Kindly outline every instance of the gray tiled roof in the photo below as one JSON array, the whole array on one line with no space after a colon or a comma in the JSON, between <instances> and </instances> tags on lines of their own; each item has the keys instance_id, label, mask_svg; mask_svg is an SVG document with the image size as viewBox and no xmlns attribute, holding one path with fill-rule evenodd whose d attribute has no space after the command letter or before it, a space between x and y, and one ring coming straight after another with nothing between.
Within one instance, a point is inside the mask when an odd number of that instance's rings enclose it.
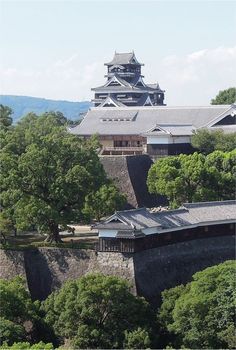
<instances>
[{"instance_id":1,"label":"gray tiled roof","mask_svg":"<svg viewBox=\"0 0 236 350\"><path fill-rule=\"evenodd\" d=\"M113 222L109 222L109 227L109 229L120 230L130 230L130 225L122 223L123 222L115 221L111 221ZM97 224L93 227L95 228L98 229L106 229L108 226L108 224L105 222L101 222Z\"/></svg>"},{"instance_id":2,"label":"gray tiled roof","mask_svg":"<svg viewBox=\"0 0 236 350\"><path fill-rule=\"evenodd\" d=\"M225 133L227 134L228 133L232 133L236 132L236 126L235 124L233 125L220 125L211 127L211 130L221 130Z\"/></svg>"},{"instance_id":3,"label":"gray tiled roof","mask_svg":"<svg viewBox=\"0 0 236 350\"><path fill-rule=\"evenodd\" d=\"M117 74L114 74L114 77L124 86L104 86L109 82L107 82L102 86L90 89L93 91L100 92L110 91L108 92L115 91L113 92L130 91L143 91L156 92L156 91L160 92L164 92L160 88L158 84L146 84L144 83L145 86L135 86L139 80L140 76L135 76L130 83L123 79ZM109 81L113 79L112 77Z\"/></svg>"},{"instance_id":4,"label":"gray tiled roof","mask_svg":"<svg viewBox=\"0 0 236 350\"><path fill-rule=\"evenodd\" d=\"M96 229L111 229L124 231L125 230L129 230L131 229L138 230L149 227L154 227L159 226L159 224L153 215L145 208L139 208L139 209L120 211L117 212L105 221L100 223L95 226ZM117 221L117 220L121 220L122 222Z\"/></svg>"},{"instance_id":5,"label":"gray tiled roof","mask_svg":"<svg viewBox=\"0 0 236 350\"><path fill-rule=\"evenodd\" d=\"M193 135L193 130L197 129L192 125L184 124L177 125L179 124L168 125L170 124L160 124L156 126L156 128L160 127L160 130L162 129L163 131L154 131L151 130L143 134L146 135L162 135L164 130L165 133L173 135L176 136L182 135L180 136Z\"/></svg>"},{"instance_id":6,"label":"gray tiled roof","mask_svg":"<svg viewBox=\"0 0 236 350\"><path fill-rule=\"evenodd\" d=\"M118 212L114 215L126 222L127 226L120 227L118 228L123 231L124 227L127 229L129 226L135 229L141 230L146 228L157 227L157 231L163 230L180 229L185 227L201 225L202 224L210 224L224 221L229 222L236 222L236 200L229 200L227 201L217 201L209 202L189 203L185 204L180 209L157 212L153 213L144 208ZM103 224L103 228L112 229L113 222L109 223L109 219ZM99 224L96 228L100 229ZM118 229L117 225L115 229Z\"/></svg>"},{"instance_id":7,"label":"gray tiled roof","mask_svg":"<svg viewBox=\"0 0 236 350\"><path fill-rule=\"evenodd\" d=\"M236 220L236 201L232 200L227 201L218 201L208 202L190 203L184 204L182 208L174 210L154 213L155 219L159 222L163 229L178 228L186 226L197 225L205 223L209 223L223 221L232 221Z\"/></svg>"},{"instance_id":8,"label":"gray tiled roof","mask_svg":"<svg viewBox=\"0 0 236 350\"><path fill-rule=\"evenodd\" d=\"M130 210L122 211L118 211L117 213L118 217L135 227L135 229L141 229L149 227L154 227L159 226L159 224L153 215L145 208L141 208L139 209Z\"/></svg>"},{"instance_id":9,"label":"gray tiled roof","mask_svg":"<svg viewBox=\"0 0 236 350\"><path fill-rule=\"evenodd\" d=\"M109 95L108 95L106 99L102 102L101 102L99 106L103 106L110 103L108 102L110 101L114 103L114 104L120 107L125 107L125 105L121 102L117 100L113 97Z\"/></svg>"},{"instance_id":10,"label":"gray tiled roof","mask_svg":"<svg viewBox=\"0 0 236 350\"><path fill-rule=\"evenodd\" d=\"M127 86L102 86L90 89L93 91L100 92L116 92L114 93L121 92L144 92L148 91L149 92L154 92L158 90L151 88L147 86L131 86L127 84L125 85Z\"/></svg>"},{"instance_id":11,"label":"gray tiled roof","mask_svg":"<svg viewBox=\"0 0 236 350\"><path fill-rule=\"evenodd\" d=\"M103 107L96 107L90 109L80 124L72 129L71 132L78 135L91 135L97 133L101 135L136 135L141 134L151 129L156 125L163 124L173 125L187 124L199 128L205 125L230 108L230 105L213 105L215 106L199 107L170 107L166 106L142 107L111 107L107 108ZM118 119L132 119L133 114L136 114L136 118L131 121L118 121ZM105 119L113 120L115 121L104 121Z\"/></svg>"},{"instance_id":12,"label":"gray tiled roof","mask_svg":"<svg viewBox=\"0 0 236 350\"><path fill-rule=\"evenodd\" d=\"M133 52L129 53L116 53L115 51L115 54L113 58L109 63L105 63L105 65L117 65L130 64L132 60L135 56Z\"/></svg>"}]
</instances>

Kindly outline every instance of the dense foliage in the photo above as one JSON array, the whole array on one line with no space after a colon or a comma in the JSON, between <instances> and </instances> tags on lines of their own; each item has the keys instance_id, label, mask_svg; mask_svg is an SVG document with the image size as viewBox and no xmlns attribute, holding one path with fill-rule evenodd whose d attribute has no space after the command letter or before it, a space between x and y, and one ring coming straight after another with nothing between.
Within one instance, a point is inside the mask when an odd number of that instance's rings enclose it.
<instances>
[{"instance_id":1,"label":"dense foliage","mask_svg":"<svg viewBox=\"0 0 236 350\"><path fill-rule=\"evenodd\" d=\"M50 336L50 332L49 327L45 328L44 323L40 316L39 308L37 303L33 303L28 292L25 288L25 282L20 276L8 281L1 279L0 280L0 344L7 341L9 345L15 342L29 340L34 341L41 337L47 340Z\"/></svg>"},{"instance_id":2,"label":"dense foliage","mask_svg":"<svg viewBox=\"0 0 236 350\"><path fill-rule=\"evenodd\" d=\"M201 153L206 154L212 153L213 151L218 150L222 151L227 152L234 150L236 145L236 133L225 134L222 130L211 131L206 129L198 129L193 135L191 140L192 146L200 151Z\"/></svg>"},{"instance_id":3,"label":"dense foliage","mask_svg":"<svg viewBox=\"0 0 236 350\"><path fill-rule=\"evenodd\" d=\"M98 142L95 138L85 141L76 136L69 133L66 127L67 120L60 112L56 113L46 113L39 117L32 113L27 116L17 125L4 133L0 155L1 169L0 185L2 190L0 198L3 210L0 219L0 224L3 233L7 233L12 227L27 229L33 225L43 232L48 233L50 241L59 241L59 227L66 228L67 224L80 221L83 217L83 209L85 205L89 206L91 215L96 212L93 208L92 198L106 186L109 196L109 191L114 193L111 203L107 200L103 205L112 205L112 211L116 206L116 200L119 208L124 199L114 187L109 187L110 183L107 179L103 168L99 160L97 153ZM106 215L106 210L110 211L110 207L104 207L102 213Z\"/></svg>"},{"instance_id":4,"label":"dense foliage","mask_svg":"<svg viewBox=\"0 0 236 350\"><path fill-rule=\"evenodd\" d=\"M234 87L232 87L225 90L219 91L218 95L213 99L211 100L211 104L216 105L223 105L232 104L236 102L236 88Z\"/></svg>"},{"instance_id":5,"label":"dense foliage","mask_svg":"<svg viewBox=\"0 0 236 350\"><path fill-rule=\"evenodd\" d=\"M86 196L85 201L85 206L83 212L89 219L94 218L98 221L104 216L109 214L113 214L115 210L123 209L126 202L126 198L125 195L121 194L115 186L111 184L107 184L100 187L95 193L93 192Z\"/></svg>"},{"instance_id":6,"label":"dense foliage","mask_svg":"<svg viewBox=\"0 0 236 350\"><path fill-rule=\"evenodd\" d=\"M16 342L12 344L14 345L9 345L6 343L4 343L1 347L0 345L0 350L53 350L55 349L52 343L45 343L41 341L39 343L35 343L32 345L28 342Z\"/></svg>"},{"instance_id":7,"label":"dense foliage","mask_svg":"<svg viewBox=\"0 0 236 350\"><path fill-rule=\"evenodd\" d=\"M192 282L166 290L162 294L162 303L157 312L157 323L154 312L144 299L131 294L129 286L126 281L117 277L94 274L87 275L79 279L66 282L61 289L51 294L40 306L39 302L32 303L28 293L25 289L23 280L16 278L10 281L0 280L1 314L0 326L1 344L0 349L41 349L50 350L59 346L66 349L83 349L110 348L141 349L154 348L223 349L227 348L234 349L236 345L235 330L234 324L235 320L236 292L235 286L236 261L227 261L226 262L206 269L193 275Z\"/></svg>"},{"instance_id":8,"label":"dense foliage","mask_svg":"<svg viewBox=\"0 0 236 350\"><path fill-rule=\"evenodd\" d=\"M236 150L229 152L216 151L206 156L196 153L189 155L182 154L178 156L174 156L160 159L155 162L149 170L147 183L150 193L166 195L172 207L176 207L187 202L235 199L234 188L235 188L236 162Z\"/></svg>"},{"instance_id":9,"label":"dense foliage","mask_svg":"<svg viewBox=\"0 0 236 350\"><path fill-rule=\"evenodd\" d=\"M167 290L162 293L163 302L158 317L163 331L170 336L165 339L171 341L171 345L176 348L205 349L226 349L224 348L234 349L236 345L235 327L236 285L235 277L236 271L236 261L228 261L226 262L206 269L193 275L193 281L184 286L180 286Z\"/></svg>"},{"instance_id":10,"label":"dense foliage","mask_svg":"<svg viewBox=\"0 0 236 350\"><path fill-rule=\"evenodd\" d=\"M153 318L150 308L143 298L136 297L131 294L127 282L117 277L91 274L76 280L67 282L61 289L61 290L50 295L47 300L43 303L42 308L45 313L45 319L47 323L53 327L58 337L71 339L73 344L77 348L123 348L123 343L133 347L144 348L150 344L150 335Z\"/></svg>"},{"instance_id":11,"label":"dense foliage","mask_svg":"<svg viewBox=\"0 0 236 350\"><path fill-rule=\"evenodd\" d=\"M7 106L0 104L0 129L4 129L9 127L10 126L11 126L13 120L12 117L13 112L12 109Z\"/></svg>"}]
</instances>

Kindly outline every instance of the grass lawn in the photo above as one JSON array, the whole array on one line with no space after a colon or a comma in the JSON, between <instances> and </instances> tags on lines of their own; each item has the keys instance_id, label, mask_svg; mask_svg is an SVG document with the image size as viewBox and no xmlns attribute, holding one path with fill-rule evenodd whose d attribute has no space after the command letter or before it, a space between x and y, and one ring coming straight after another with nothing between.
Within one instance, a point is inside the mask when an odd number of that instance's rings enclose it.
<instances>
[{"instance_id":1,"label":"grass lawn","mask_svg":"<svg viewBox=\"0 0 236 350\"><path fill-rule=\"evenodd\" d=\"M52 243L45 242L46 236L39 234L35 231L36 232L21 232L15 236L7 236L7 242L5 245L1 244L0 247L3 249L20 249L46 247L72 248L79 249L94 249L94 246L98 239L97 232L89 231L87 226L76 226L75 234L70 234L63 232L61 235L62 241L63 243Z\"/></svg>"}]
</instances>

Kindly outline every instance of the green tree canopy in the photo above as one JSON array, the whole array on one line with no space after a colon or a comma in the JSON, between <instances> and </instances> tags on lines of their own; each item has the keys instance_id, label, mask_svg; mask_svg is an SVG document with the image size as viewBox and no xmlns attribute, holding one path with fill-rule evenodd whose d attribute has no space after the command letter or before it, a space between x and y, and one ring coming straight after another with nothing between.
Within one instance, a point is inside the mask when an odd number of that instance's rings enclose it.
<instances>
[{"instance_id":1,"label":"green tree canopy","mask_svg":"<svg viewBox=\"0 0 236 350\"><path fill-rule=\"evenodd\" d=\"M49 234L49 240L59 241L59 225L64 228L68 224L81 220L86 196L99 190L101 186L107 184L107 179L103 168L99 160L96 150L99 143L93 138L87 141L69 133L66 127L66 119L60 112L55 113L46 113L39 117L32 113L25 117L12 130L8 132L0 154L1 170L1 177L0 184L2 189L1 198L1 203L4 210L4 219L10 218L18 229L25 229L35 225L42 231Z\"/></svg>"},{"instance_id":2,"label":"green tree canopy","mask_svg":"<svg viewBox=\"0 0 236 350\"><path fill-rule=\"evenodd\" d=\"M227 152L231 151L235 149L236 141L236 133L225 134L222 130L210 131L212 130L204 129L198 129L193 135L191 141L193 147L197 149L202 153L207 155L207 154L211 153L216 150L220 150L226 152Z\"/></svg>"},{"instance_id":3,"label":"green tree canopy","mask_svg":"<svg viewBox=\"0 0 236 350\"><path fill-rule=\"evenodd\" d=\"M236 87L232 87L221 91L219 91L218 95L213 99L211 100L211 104L216 105L221 105L234 104L236 101Z\"/></svg>"},{"instance_id":4,"label":"green tree canopy","mask_svg":"<svg viewBox=\"0 0 236 350\"><path fill-rule=\"evenodd\" d=\"M33 329L39 317L37 313L37 309L36 305L32 302L28 291L26 291L24 280L20 277L16 277L11 280L0 279L0 313L1 317L0 324L0 343L5 341L10 344L17 341L25 340L27 336L27 332L25 326L25 322L31 322Z\"/></svg>"},{"instance_id":5,"label":"green tree canopy","mask_svg":"<svg viewBox=\"0 0 236 350\"><path fill-rule=\"evenodd\" d=\"M53 350L55 349L52 343L45 343L41 341L38 343L36 343L32 345L28 342L16 342L12 344L14 345L7 345L5 342L1 347L0 345L0 350Z\"/></svg>"},{"instance_id":6,"label":"green tree canopy","mask_svg":"<svg viewBox=\"0 0 236 350\"><path fill-rule=\"evenodd\" d=\"M162 327L166 332L176 336L171 345L177 348L181 347L195 349L226 349L224 348L234 349L236 345L236 341L234 324L235 320L236 292L235 286L236 261L227 261L223 263L206 269L193 275L193 281L186 285L167 290L162 293L163 300L158 317Z\"/></svg>"},{"instance_id":7,"label":"green tree canopy","mask_svg":"<svg viewBox=\"0 0 236 350\"><path fill-rule=\"evenodd\" d=\"M138 327L145 328L147 332L143 334L144 340L148 343L149 332L153 321L152 314L147 303L143 298L136 297L130 293L129 287L126 281L114 276L106 276L98 274L93 274L82 277L78 280L69 281L58 291L51 294L43 304L42 308L45 313L45 321L54 328L55 332L59 337L71 339L75 347L88 349L95 348L122 348L125 337L125 331L131 332L136 330Z\"/></svg>"},{"instance_id":8,"label":"green tree canopy","mask_svg":"<svg viewBox=\"0 0 236 350\"><path fill-rule=\"evenodd\" d=\"M125 331L125 340L123 346L124 349L143 349L150 348L151 343L149 335L147 331L146 330L139 327L139 328L133 331L127 332L129 331Z\"/></svg>"},{"instance_id":9,"label":"green tree canopy","mask_svg":"<svg viewBox=\"0 0 236 350\"><path fill-rule=\"evenodd\" d=\"M118 210L123 208L126 202L126 198L125 195L121 194L115 186L111 184L102 185L94 194L93 192L86 196L85 201L85 206L83 211L86 216L87 214L89 218L95 218L98 222L103 216L114 213L115 210Z\"/></svg>"},{"instance_id":10,"label":"green tree canopy","mask_svg":"<svg viewBox=\"0 0 236 350\"><path fill-rule=\"evenodd\" d=\"M216 151L206 156L196 153L189 155L182 155L169 157L160 159L155 162L149 170L147 182L149 191L152 193L166 195L172 207L176 207L186 202L234 199L235 178L236 170L236 150L227 153Z\"/></svg>"},{"instance_id":11,"label":"green tree canopy","mask_svg":"<svg viewBox=\"0 0 236 350\"><path fill-rule=\"evenodd\" d=\"M11 116L13 113L12 109L10 107L0 104L0 129L10 128L8 127L12 125L12 122L13 120Z\"/></svg>"}]
</instances>

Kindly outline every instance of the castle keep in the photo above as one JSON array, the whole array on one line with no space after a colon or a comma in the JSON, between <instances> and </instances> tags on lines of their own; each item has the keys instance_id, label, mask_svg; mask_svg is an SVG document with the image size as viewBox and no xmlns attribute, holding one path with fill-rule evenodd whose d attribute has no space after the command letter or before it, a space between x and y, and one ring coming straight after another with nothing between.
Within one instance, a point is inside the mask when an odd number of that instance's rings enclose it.
<instances>
[{"instance_id":1,"label":"castle keep","mask_svg":"<svg viewBox=\"0 0 236 350\"><path fill-rule=\"evenodd\" d=\"M137 106L152 106L163 105L164 97L164 91L160 89L158 83L154 84L145 84L143 80L143 76L141 72L141 68L143 64L138 62L135 56L134 52L130 53L115 53L114 57L111 62L105 64L107 67L107 74L104 76L108 79L105 85L91 89L95 92L94 103L95 107L114 107Z\"/></svg>"}]
</instances>

